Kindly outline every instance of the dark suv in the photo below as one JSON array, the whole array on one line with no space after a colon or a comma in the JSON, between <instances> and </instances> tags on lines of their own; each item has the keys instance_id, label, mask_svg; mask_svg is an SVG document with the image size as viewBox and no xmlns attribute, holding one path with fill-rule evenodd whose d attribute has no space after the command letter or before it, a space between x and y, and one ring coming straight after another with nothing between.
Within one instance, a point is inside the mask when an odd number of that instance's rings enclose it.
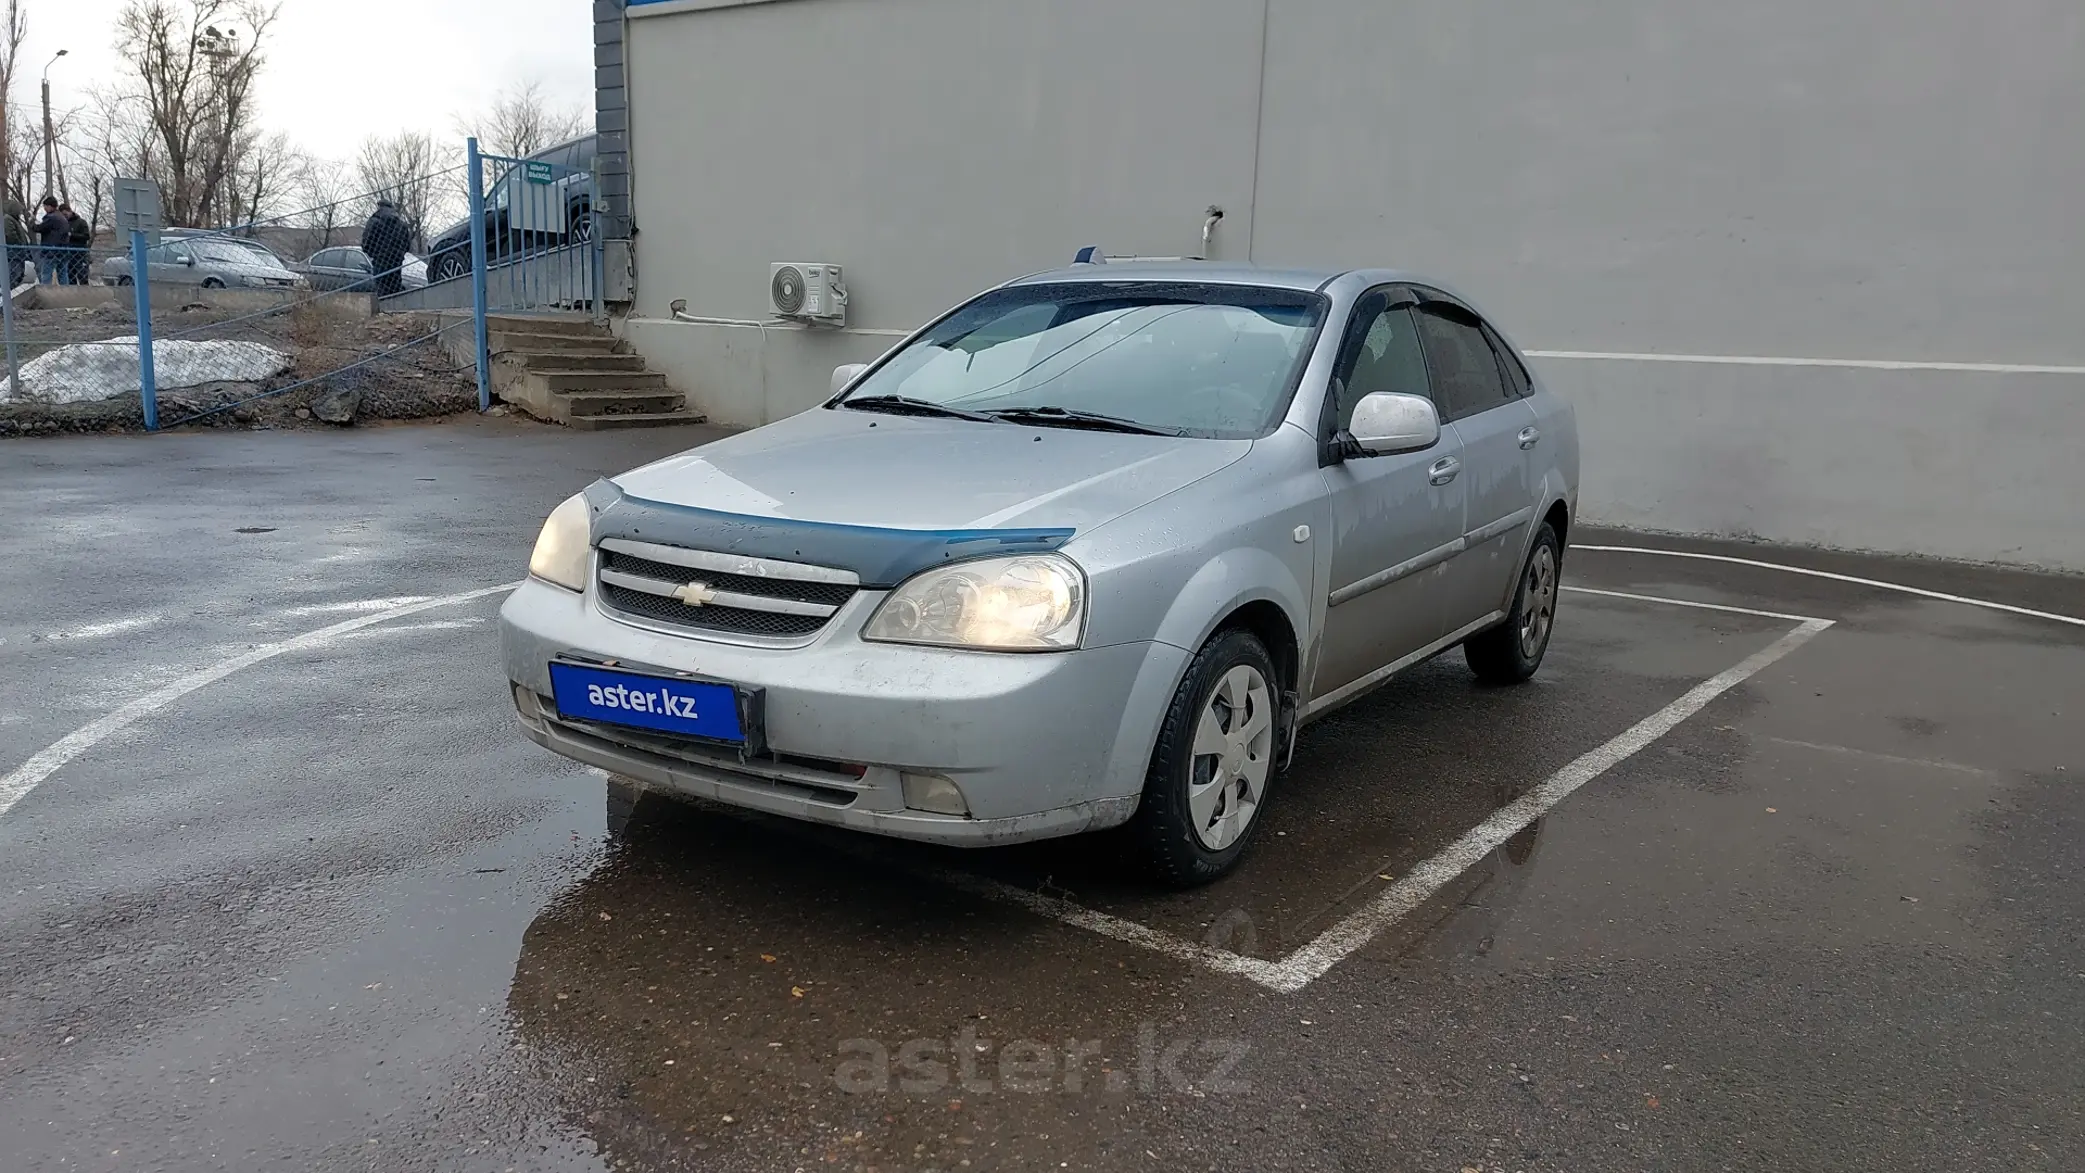
<instances>
[{"instance_id":1,"label":"dark suv","mask_svg":"<svg viewBox=\"0 0 2085 1173\"><path fill-rule=\"evenodd\" d=\"M589 135L541 151L500 173L498 164L486 164L486 236L491 264L518 255L592 240L592 172L598 136ZM428 279L431 283L468 277L472 267L470 220L466 218L430 241L427 252Z\"/></svg>"}]
</instances>

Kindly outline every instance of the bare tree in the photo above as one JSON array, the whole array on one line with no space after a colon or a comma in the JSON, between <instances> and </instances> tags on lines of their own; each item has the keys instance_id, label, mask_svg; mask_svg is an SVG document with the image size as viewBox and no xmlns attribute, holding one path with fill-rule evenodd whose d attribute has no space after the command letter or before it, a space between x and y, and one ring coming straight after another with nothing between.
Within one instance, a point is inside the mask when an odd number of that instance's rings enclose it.
<instances>
[{"instance_id":1,"label":"bare tree","mask_svg":"<svg viewBox=\"0 0 2085 1173\"><path fill-rule=\"evenodd\" d=\"M590 112L578 106L554 106L544 94L539 81L531 80L502 90L489 108L473 118L458 121L461 133L478 138L482 149L491 154L522 158L588 133L594 123Z\"/></svg>"},{"instance_id":2,"label":"bare tree","mask_svg":"<svg viewBox=\"0 0 2085 1173\"><path fill-rule=\"evenodd\" d=\"M0 27L0 185L5 185L0 197L11 197L27 203L27 186L14 186L13 161L19 153L13 149L19 141L15 136L16 124L11 100L19 50L27 35L28 28L26 14L21 11L20 0L7 0L4 19L4 27Z\"/></svg>"},{"instance_id":3,"label":"bare tree","mask_svg":"<svg viewBox=\"0 0 2085 1173\"><path fill-rule=\"evenodd\" d=\"M171 224L195 226L236 218L243 202L235 190L241 149L251 150L269 141L255 134L251 87L264 61L261 49L280 8L252 0L129 0L117 19L117 42L131 73L105 108L113 122L141 122L146 134L114 136L120 141L143 148L118 164L160 184L165 217Z\"/></svg>"},{"instance_id":4,"label":"bare tree","mask_svg":"<svg viewBox=\"0 0 2085 1173\"><path fill-rule=\"evenodd\" d=\"M351 223L356 210L346 205L351 182L346 166L334 160L306 157L300 161L295 179L296 201L304 207L298 217L309 235L307 252L332 247L335 235Z\"/></svg>"},{"instance_id":5,"label":"bare tree","mask_svg":"<svg viewBox=\"0 0 2085 1173\"><path fill-rule=\"evenodd\" d=\"M300 161L286 134L281 132L264 134L256 132L247 136L235 147L226 180L232 218L244 224L254 224L283 210L282 204L296 182Z\"/></svg>"},{"instance_id":6,"label":"bare tree","mask_svg":"<svg viewBox=\"0 0 2085 1173\"><path fill-rule=\"evenodd\" d=\"M355 174L370 206L379 199L390 199L416 228L415 235L446 208L448 193L443 177L448 168L443 165L442 151L431 134L411 131L365 139L355 161ZM367 215L369 208L355 209L351 214Z\"/></svg>"}]
</instances>

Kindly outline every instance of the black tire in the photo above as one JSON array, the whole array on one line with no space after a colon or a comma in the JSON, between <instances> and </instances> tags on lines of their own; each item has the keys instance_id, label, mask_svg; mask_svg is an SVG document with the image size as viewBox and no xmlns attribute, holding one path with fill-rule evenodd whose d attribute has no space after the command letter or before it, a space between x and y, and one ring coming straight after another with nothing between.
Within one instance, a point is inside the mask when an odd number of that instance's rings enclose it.
<instances>
[{"instance_id":1,"label":"black tire","mask_svg":"<svg viewBox=\"0 0 2085 1173\"><path fill-rule=\"evenodd\" d=\"M116 280L117 287L129 287L133 285L133 281L131 277L127 276L119 276Z\"/></svg>"},{"instance_id":2,"label":"black tire","mask_svg":"<svg viewBox=\"0 0 2085 1173\"><path fill-rule=\"evenodd\" d=\"M1259 639L1247 631L1233 629L1214 635L1190 664L1167 711L1153 753L1138 811L1129 827L1148 871L1159 882L1182 889L1208 883L1232 870L1249 849L1265 819L1265 808L1277 776L1286 724L1279 710L1283 686L1271 657ZM1207 791L1209 783L1197 786L1204 769L1215 765L1208 755L1198 758L1194 751L1197 734L1205 713L1213 713L1219 687L1235 669L1250 669L1264 685L1264 709L1235 714L1239 722L1250 723L1264 716L1271 734L1261 752L1265 771L1256 796L1241 807L1228 782L1222 787L1223 799L1245 812L1242 828L1227 842L1212 848L1194 810L1194 794Z\"/></svg>"},{"instance_id":3,"label":"black tire","mask_svg":"<svg viewBox=\"0 0 2085 1173\"><path fill-rule=\"evenodd\" d=\"M458 279L469 275L471 267L467 254L460 251L451 251L438 258L430 274L430 281L434 282Z\"/></svg>"},{"instance_id":4,"label":"black tire","mask_svg":"<svg viewBox=\"0 0 2085 1173\"><path fill-rule=\"evenodd\" d=\"M1519 684L1531 678L1539 668L1553 633L1563 547L1553 528L1545 522L1538 529L1516 584L1513 607L1505 622L1467 639L1464 645L1466 662L1481 682L1501 686Z\"/></svg>"},{"instance_id":5,"label":"black tire","mask_svg":"<svg viewBox=\"0 0 2085 1173\"><path fill-rule=\"evenodd\" d=\"M201 288L206 289L222 289L226 287L223 282L217 278L211 277L203 280L201 284Z\"/></svg>"},{"instance_id":6,"label":"black tire","mask_svg":"<svg viewBox=\"0 0 2085 1173\"><path fill-rule=\"evenodd\" d=\"M568 236L571 243L582 244L591 243L593 233L593 219L589 205L581 204L572 210L568 218Z\"/></svg>"}]
</instances>

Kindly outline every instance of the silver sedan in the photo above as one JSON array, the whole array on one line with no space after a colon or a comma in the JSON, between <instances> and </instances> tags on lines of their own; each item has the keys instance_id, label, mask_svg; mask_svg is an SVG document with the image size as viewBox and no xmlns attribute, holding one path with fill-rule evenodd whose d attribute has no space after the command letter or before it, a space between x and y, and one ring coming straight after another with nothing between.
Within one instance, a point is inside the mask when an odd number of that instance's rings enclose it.
<instances>
[{"instance_id":1,"label":"silver sedan","mask_svg":"<svg viewBox=\"0 0 2085 1173\"><path fill-rule=\"evenodd\" d=\"M1156 876L1174 884L1200 883L1230 870L1253 841L1300 726L1457 644L1479 678L1513 684L1535 673L1548 644L1579 475L1575 419L1472 303L1428 279L1393 271L1301 272L1207 265L1083 265L1014 282L964 303L867 368L840 368L828 402L792 418L596 483L554 510L501 620L505 666L527 737L640 786L876 833L958 845L1000 844L1131 824Z\"/></svg>"}]
</instances>

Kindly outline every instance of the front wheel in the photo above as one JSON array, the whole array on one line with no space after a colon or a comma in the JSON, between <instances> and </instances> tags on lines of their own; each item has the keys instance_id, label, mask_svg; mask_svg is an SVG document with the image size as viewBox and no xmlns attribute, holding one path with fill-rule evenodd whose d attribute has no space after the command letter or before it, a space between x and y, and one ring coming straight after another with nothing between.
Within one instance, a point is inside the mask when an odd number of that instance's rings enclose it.
<instances>
[{"instance_id":1,"label":"front wheel","mask_svg":"<svg viewBox=\"0 0 2085 1173\"><path fill-rule=\"evenodd\" d=\"M206 289L224 289L224 282L214 277L203 279L201 284L201 288Z\"/></svg>"},{"instance_id":2,"label":"front wheel","mask_svg":"<svg viewBox=\"0 0 2085 1173\"><path fill-rule=\"evenodd\" d=\"M1552 633L1558 596L1561 544L1553 528L1545 522L1538 529L1516 590L1513 609L1505 622L1465 641L1465 658L1471 670L1486 684L1507 685L1522 683L1534 675L1543 660Z\"/></svg>"},{"instance_id":3,"label":"front wheel","mask_svg":"<svg viewBox=\"0 0 2085 1173\"><path fill-rule=\"evenodd\" d=\"M1147 865L1158 880L1179 888L1210 882L1234 868L1256 835L1268 799L1278 752L1280 684L1272 659L1258 638L1240 629L1217 634L1192 661L1167 712L1152 758L1142 798L1132 827Z\"/></svg>"}]
</instances>

